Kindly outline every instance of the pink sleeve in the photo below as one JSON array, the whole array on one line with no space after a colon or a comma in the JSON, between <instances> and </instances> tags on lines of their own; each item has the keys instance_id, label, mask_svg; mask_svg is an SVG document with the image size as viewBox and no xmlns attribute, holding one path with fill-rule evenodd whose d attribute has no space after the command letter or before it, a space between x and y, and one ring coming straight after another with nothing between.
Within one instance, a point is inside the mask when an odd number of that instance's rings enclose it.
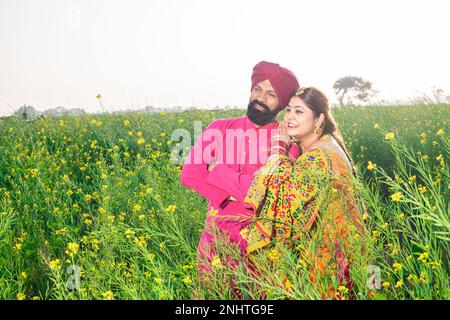
<instances>
[{"instance_id":1,"label":"pink sleeve","mask_svg":"<svg viewBox=\"0 0 450 320\"><path fill-rule=\"evenodd\" d=\"M219 129L221 124L217 121L213 121L203 132L190 152L181 172L180 179L183 186L194 190L211 202L213 204L217 206L221 204L230 194L219 188L207 182L207 179L210 174L207 169L207 163L203 156L203 150L211 144L211 143L203 141L205 133L208 129Z\"/></svg>"},{"instance_id":2,"label":"pink sleeve","mask_svg":"<svg viewBox=\"0 0 450 320\"><path fill-rule=\"evenodd\" d=\"M217 164L211 172L207 179L207 182L228 192L232 196L239 202L243 202L254 176L246 174L242 174L236 171L225 164Z\"/></svg>"}]
</instances>

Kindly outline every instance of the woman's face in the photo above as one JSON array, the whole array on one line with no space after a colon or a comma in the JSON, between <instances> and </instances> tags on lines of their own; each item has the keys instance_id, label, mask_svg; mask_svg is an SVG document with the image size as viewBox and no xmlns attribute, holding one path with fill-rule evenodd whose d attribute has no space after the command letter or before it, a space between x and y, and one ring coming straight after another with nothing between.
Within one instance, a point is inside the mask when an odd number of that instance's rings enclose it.
<instances>
[{"instance_id":1,"label":"woman's face","mask_svg":"<svg viewBox=\"0 0 450 320\"><path fill-rule=\"evenodd\" d=\"M287 133L289 136L293 136L300 140L314 133L314 130L317 122L314 114L312 110L297 96L293 96L290 100L288 105L286 108L286 113L284 117L284 120L287 126Z\"/></svg>"}]
</instances>

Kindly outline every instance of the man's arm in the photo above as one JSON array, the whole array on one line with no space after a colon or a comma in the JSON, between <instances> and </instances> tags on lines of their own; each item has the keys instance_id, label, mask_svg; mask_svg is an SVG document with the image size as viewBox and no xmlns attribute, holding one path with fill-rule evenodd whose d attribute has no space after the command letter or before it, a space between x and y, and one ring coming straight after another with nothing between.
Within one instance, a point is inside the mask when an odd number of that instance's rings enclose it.
<instances>
[{"instance_id":1,"label":"man's arm","mask_svg":"<svg viewBox=\"0 0 450 320\"><path fill-rule=\"evenodd\" d=\"M251 183L253 179L253 175L245 174L236 171L225 164L216 164L208 176L206 181L210 184L221 189L226 191L230 195L235 198L238 202L242 202L244 200Z\"/></svg>"},{"instance_id":2,"label":"man's arm","mask_svg":"<svg viewBox=\"0 0 450 320\"><path fill-rule=\"evenodd\" d=\"M219 206L224 200L228 198L230 194L218 187L208 182L208 178L210 174L208 171L208 164L209 159L205 159L204 154L204 149L212 144L208 141L204 141L205 136L208 138L209 134L204 135L210 130L220 130L220 121L215 121L209 125L198 139L194 146L191 150L187 159L183 166L180 178L182 185L186 187L194 190L215 205Z\"/></svg>"}]
</instances>

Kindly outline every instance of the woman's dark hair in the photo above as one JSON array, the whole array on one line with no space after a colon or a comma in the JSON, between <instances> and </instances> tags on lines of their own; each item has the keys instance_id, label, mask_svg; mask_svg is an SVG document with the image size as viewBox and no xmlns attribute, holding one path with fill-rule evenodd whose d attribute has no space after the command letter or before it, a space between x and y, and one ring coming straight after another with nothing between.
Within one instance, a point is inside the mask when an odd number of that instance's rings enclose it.
<instances>
[{"instance_id":1,"label":"woman's dark hair","mask_svg":"<svg viewBox=\"0 0 450 320\"><path fill-rule=\"evenodd\" d=\"M321 127L322 130L321 137L327 134L333 137L342 149L346 155L351 165L353 173L356 177L356 172L353 161L350 156L346 147L335 120L330 110L328 100L324 93L317 89L313 87L308 87L306 88L301 88L296 91L295 96L299 97L313 112L316 118L320 116L320 114L324 114L324 121Z\"/></svg>"}]
</instances>

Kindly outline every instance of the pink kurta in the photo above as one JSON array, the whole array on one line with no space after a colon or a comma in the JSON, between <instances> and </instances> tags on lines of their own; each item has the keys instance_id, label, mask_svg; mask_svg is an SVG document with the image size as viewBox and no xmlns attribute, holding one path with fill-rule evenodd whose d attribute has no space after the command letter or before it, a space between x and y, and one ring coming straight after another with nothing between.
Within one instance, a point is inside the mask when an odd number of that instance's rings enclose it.
<instances>
[{"instance_id":1,"label":"pink kurta","mask_svg":"<svg viewBox=\"0 0 450 320\"><path fill-rule=\"evenodd\" d=\"M197 251L201 258L211 261L215 254L214 245L211 245L214 239L209 230L213 223L221 234L231 241L240 245L241 250L245 251L245 241L241 241L240 231L248 225L254 211L249 206L243 202L253 178L255 171L263 165L269 156L271 136L277 132L277 123L272 123L258 128L246 117L216 120L209 125L198 139L191 151L182 169L181 180L183 186L193 189L208 200L208 212L216 213L207 215L205 225ZM215 158L218 162L211 173L207 171L207 166ZM291 150L291 156L295 158L299 155L298 148ZM238 201L228 201L230 196L234 197ZM205 269L205 266L200 265L200 269Z\"/></svg>"}]
</instances>

